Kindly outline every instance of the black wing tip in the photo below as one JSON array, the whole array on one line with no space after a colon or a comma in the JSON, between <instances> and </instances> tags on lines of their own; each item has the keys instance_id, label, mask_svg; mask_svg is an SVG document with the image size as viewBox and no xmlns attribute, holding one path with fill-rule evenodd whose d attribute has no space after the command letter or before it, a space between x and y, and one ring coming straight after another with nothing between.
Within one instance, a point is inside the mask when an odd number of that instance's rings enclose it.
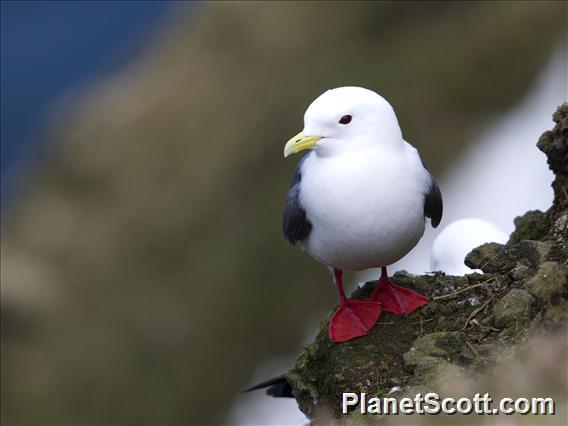
<instances>
[{"instance_id":1,"label":"black wing tip","mask_svg":"<svg viewBox=\"0 0 568 426\"><path fill-rule=\"evenodd\" d=\"M280 376L273 378L255 385L247 389L242 391L241 393L246 393L257 390L261 389L266 388L266 394L276 398L279 397L294 397L291 386L284 375L280 375Z\"/></svg>"},{"instance_id":2,"label":"black wing tip","mask_svg":"<svg viewBox=\"0 0 568 426\"><path fill-rule=\"evenodd\" d=\"M284 375L281 375L265 381L264 381L242 391L241 393L247 393L256 390L268 387L272 385L281 383L284 380L286 380Z\"/></svg>"},{"instance_id":3,"label":"black wing tip","mask_svg":"<svg viewBox=\"0 0 568 426\"><path fill-rule=\"evenodd\" d=\"M429 176L430 180L427 193L425 194L424 207L424 215L431 219L431 224L434 229L440 224L442 218L443 212L443 204L442 195L439 186L430 173L423 160L419 155L420 160L424 168L427 172Z\"/></svg>"},{"instance_id":4,"label":"black wing tip","mask_svg":"<svg viewBox=\"0 0 568 426\"><path fill-rule=\"evenodd\" d=\"M441 217L436 219L431 219L431 224L433 228L437 228L441 221Z\"/></svg>"},{"instance_id":5,"label":"black wing tip","mask_svg":"<svg viewBox=\"0 0 568 426\"><path fill-rule=\"evenodd\" d=\"M431 181L429 187L429 191L426 195L424 208L425 212L425 216L430 218L432 227L435 228L440 224L443 214L443 202L442 195L440 189L435 180L431 176Z\"/></svg>"}]
</instances>

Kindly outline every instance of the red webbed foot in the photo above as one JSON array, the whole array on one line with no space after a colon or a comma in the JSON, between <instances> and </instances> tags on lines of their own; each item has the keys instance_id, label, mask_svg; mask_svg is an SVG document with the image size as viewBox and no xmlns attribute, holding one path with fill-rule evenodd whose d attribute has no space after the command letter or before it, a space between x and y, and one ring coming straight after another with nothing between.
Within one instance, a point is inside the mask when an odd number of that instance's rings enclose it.
<instances>
[{"instance_id":1,"label":"red webbed foot","mask_svg":"<svg viewBox=\"0 0 568 426\"><path fill-rule=\"evenodd\" d=\"M345 300L339 307L331 318L329 326L329 334L330 340L336 343L342 343L368 334L378 320L382 311L381 305L377 302L358 300Z\"/></svg>"},{"instance_id":2,"label":"red webbed foot","mask_svg":"<svg viewBox=\"0 0 568 426\"><path fill-rule=\"evenodd\" d=\"M418 308L429 303L429 298L413 291L390 283L386 272L386 268L383 269L381 277L377 285L373 290L368 300L382 304L384 311L396 314L409 314Z\"/></svg>"},{"instance_id":3,"label":"red webbed foot","mask_svg":"<svg viewBox=\"0 0 568 426\"><path fill-rule=\"evenodd\" d=\"M332 342L337 343L342 343L361 336L367 335L372 328L376 323L383 309L380 304L372 301L352 300L348 300L343 289L342 278L342 271L338 269L332 269L335 284L337 285L339 295L340 305L332 317L329 324L329 337Z\"/></svg>"}]
</instances>

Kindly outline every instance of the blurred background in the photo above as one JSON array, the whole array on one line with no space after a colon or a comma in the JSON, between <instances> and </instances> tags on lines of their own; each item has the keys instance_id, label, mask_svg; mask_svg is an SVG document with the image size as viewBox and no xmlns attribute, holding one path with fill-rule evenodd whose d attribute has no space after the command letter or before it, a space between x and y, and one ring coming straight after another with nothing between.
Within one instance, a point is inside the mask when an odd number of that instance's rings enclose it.
<instances>
[{"instance_id":1,"label":"blurred background","mask_svg":"<svg viewBox=\"0 0 568 426\"><path fill-rule=\"evenodd\" d=\"M563 2L350 2L346 3L210 2L1 2L1 151L2 155L1 302L1 421L7 425L40 424L291 424L303 421L293 402L272 401L261 394L240 396L241 389L289 369L321 318L337 301L326 269L282 240L281 209L297 159L282 159L284 141L301 130L304 108L323 91L336 86L361 85L378 91L395 107L405 138L417 147L443 190L446 213L442 226L455 218L475 216L493 221L509 234L515 216L533 208L547 209L552 198L545 158L534 146L541 132L552 127L551 114L567 98L566 75L567 4ZM432 232L428 232L419 248L393 269L427 272ZM352 283L375 275L351 276Z\"/></svg>"}]
</instances>

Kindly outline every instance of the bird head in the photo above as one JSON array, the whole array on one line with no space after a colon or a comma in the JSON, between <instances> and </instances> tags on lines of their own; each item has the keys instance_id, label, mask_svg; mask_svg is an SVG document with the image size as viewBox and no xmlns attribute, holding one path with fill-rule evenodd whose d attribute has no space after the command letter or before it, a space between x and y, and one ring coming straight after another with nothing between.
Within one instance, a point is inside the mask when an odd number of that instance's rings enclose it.
<instances>
[{"instance_id":1,"label":"bird head","mask_svg":"<svg viewBox=\"0 0 568 426\"><path fill-rule=\"evenodd\" d=\"M314 149L318 155L327 156L332 156L381 146L385 148L400 146L403 141L401 131L396 116L392 107L383 97L368 89L357 87L342 87L326 91L311 103L304 115L304 130L287 142L284 151L284 157L308 149Z\"/></svg>"}]
</instances>

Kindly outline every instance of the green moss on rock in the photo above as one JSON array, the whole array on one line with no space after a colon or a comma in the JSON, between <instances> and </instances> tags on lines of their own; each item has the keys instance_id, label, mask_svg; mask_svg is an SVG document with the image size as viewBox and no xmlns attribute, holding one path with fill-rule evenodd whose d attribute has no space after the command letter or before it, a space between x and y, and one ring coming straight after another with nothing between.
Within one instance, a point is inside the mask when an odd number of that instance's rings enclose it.
<instances>
[{"instance_id":1,"label":"green moss on rock","mask_svg":"<svg viewBox=\"0 0 568 426\"><path fill-rule=\"evenodd\" d=\"M527 212L523 215L516 217L514 221L515 229L511 235L509 242L509 244L517 244L523 240L540 240L545 236L550 228L550 220L547 214L539 210L533 210Z\"/></svg>"},{"instance_id":2,"label":"green moss on rock","mask_svg":"<svg viewBox=\"0 0 568 426\"><path fill-rule=\"evenodd\" d=\"M543 262L540 266L536 274L525 284L525 289L546 305L547 312L552 319L557 322L566 317L568 313L568 265L555 262Z\"/></svg>"},{"instance_id":3,"label":"green moss on rock","mask_svg":"<svg viewBox=\"0 0 568 426\"><path fill-rule=\"evenodd\" d=\"M516 331L522 329L527 328L534 316L535 298L525 290L519 289L513 289L502 298L493 308L493 315L494 325L499 328L503 328Z\"/></svg>"},{"instance_id":4,"label":"green moss on rock","mask_svg":"<svg viewBox=\"0 0 568 426\"><path fill-rule=\"evenodd\" d=\"M537 147L546 154L549 166L556 176L552 185L555 195L551 214L553 221L558 213L568 208L568 151L566 147L568 134L568 104L564 102L553 115L553 120L556 124L554 128L550 131L545 132L538 140Z\"/></svg>"},{"instance_id":5,"label":"green moss on rock","mask_svg":"<svg viewBox=\"0 0 568 426\"><path fill-rule=\"evenodd\" d=\"M452 382L455 380L463 380L466 376L466 371L464 367L460 367L441 358L435 357L422 357L416 367L414 381L419 382L428 389L435 389L443 392L446 382Z\"/></svg>"},{"instance_id":6,"label":"green moss on rock","mask_svg":"<svg viewBox=\"0 0 568 426\"><path fill-rule=\"evenodd\" d=\"M448 360L456 356L461 350L463 346L463 339L459 332L451 331L438 331L420 337L414 341L410 350L403 355L404 363L410 367L416 367L424 357L439 357Z\"/></svg>"},{"instance_id":7,"label":"green moss on rock","mask_svg":"<svg viewBox=\"0 0 568 426\"><path fill-rule=\"evenodd\" d=\"M484 244L476 248L466 256L465 264L472 269L480 269L486 273L498 273L503 274L511 270L512 270L519 258L517 253L514 247L504 245L493 242L491 243Z\"/></svg>"},{"instance_id":8,"label":"green moss on rock","mask_svg":"<svg viewBox=\"0 0 568 426\"><path fill-rule=\"evenodd\" d=\"M520 250L523 255L530 263L533 268L537 268L540 264L549 258L553 249L554 245L551 241L547 241L522 240L519 244Z\"/></svg>"}]
</instances>

